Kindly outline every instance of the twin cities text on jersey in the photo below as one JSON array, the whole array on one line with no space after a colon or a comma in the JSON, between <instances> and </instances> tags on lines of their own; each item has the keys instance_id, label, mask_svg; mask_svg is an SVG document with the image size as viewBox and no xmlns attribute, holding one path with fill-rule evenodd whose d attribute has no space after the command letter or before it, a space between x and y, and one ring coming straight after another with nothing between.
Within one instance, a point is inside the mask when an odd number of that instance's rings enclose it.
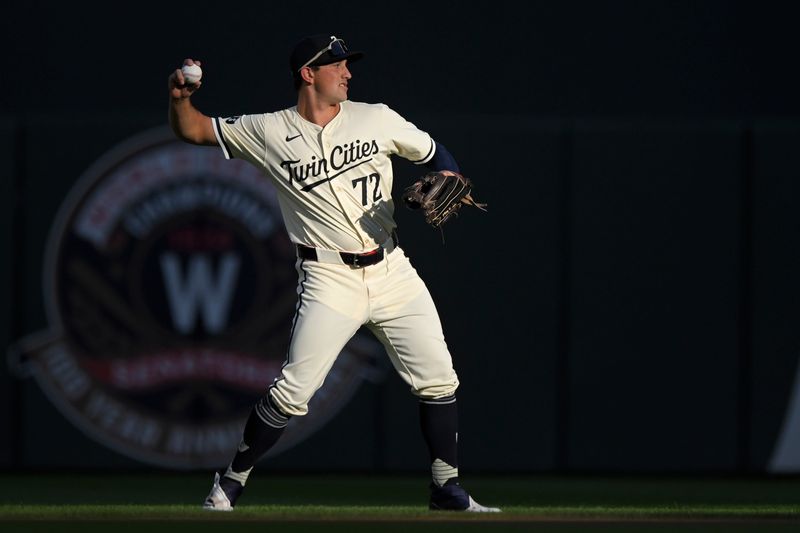
<instances>
[{"instance_id":1,"label":"twin cities text on jersey","mask_svg":"<svg viewBox=\"0 0 800 533\"><path fill-rule=\"evenodd\" d=\"M330 152L328 158L319 159L315 156L311 156L311 161L304 163L301 159L281 161L280 166L286 170L289 181L304 182L309 179L324 175L325 179L319 181L323 182L334 177L369 160L375 154L380 151L376 140L366 141L355 140L348 144L336 145ZM314 182L303 187L304 192L313 188ZM327 175L332 171L337 173L333 176Z\"/></svg>"}]
</instances>

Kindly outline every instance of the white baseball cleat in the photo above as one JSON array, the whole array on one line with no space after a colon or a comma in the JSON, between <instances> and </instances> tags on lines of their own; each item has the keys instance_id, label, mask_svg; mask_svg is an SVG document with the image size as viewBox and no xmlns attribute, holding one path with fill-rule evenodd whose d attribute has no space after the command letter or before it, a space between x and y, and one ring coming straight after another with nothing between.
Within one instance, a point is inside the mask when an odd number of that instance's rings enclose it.
<instances>
[{"instance_id":1,"label":"white baseball cleat","mask_svg":"<svg viewBox=\"0 0 800 533\"><path fill-rule=\"evenodd\" d=\"M228 496L219 484L220 476L218 472L216 472L212 488L209 494L203 504L203 509L214 511L224 511L228 512L233 511L233 506Z\"/></svg>"},{"instance_id":2,"label":"white baseball cleat","mask_svg":"<svg viewBox=\"0 0 800 533\"><path fill-rule=\"evenodd\" d=\"M495 513L501 512L501 509L494 507L487 507L482 505L478 503L469 495L469 506L463 511L470 512Z\"/></svg>"}]
</instances>

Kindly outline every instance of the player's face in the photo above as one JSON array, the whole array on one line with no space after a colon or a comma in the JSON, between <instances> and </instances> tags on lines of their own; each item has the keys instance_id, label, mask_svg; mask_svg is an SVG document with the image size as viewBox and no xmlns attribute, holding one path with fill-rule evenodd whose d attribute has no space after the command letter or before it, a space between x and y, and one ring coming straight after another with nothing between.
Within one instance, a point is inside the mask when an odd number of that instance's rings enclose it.
<instances>
[{"instance_id":1,"label":"player's face","mask_svg":"<svg viewBox=\"0 0 800 533\"><path fill-rule=\"evenodd\" d=\"M332 103L338 103L347 100L348 87L348 83L352 76L347 66L347 60L326 65L320 66L315 73L314 86L320 97Z\"/></svg>"}]
</instances>

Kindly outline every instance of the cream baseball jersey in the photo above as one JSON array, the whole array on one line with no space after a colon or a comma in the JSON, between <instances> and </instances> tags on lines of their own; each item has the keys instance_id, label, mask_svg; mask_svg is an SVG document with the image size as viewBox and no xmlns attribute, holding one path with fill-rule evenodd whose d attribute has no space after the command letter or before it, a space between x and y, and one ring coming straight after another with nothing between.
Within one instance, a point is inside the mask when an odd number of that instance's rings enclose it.
<instances>
[{"instance_id":1,"label":"cream baseball jersey","mask_svg":"<svg viewBox=\"0 0 800 533\"><path fill-rule=\"evenodd\" d=\"M215 118L213 122L215 134L226 158L243 159L262 169L276 187L283 217L292 242L325 249L355 252L370 251L389 240L395 225L393 217L394 205L391 195L393 180L391 156L397 155L418 164L426 163L434 156L435 144L431 137L384 104L371 104L343 101L336 117L323 128L306 120L298 112L296 106L278 112L226 118Z\"/></svg>"}]
</instances>

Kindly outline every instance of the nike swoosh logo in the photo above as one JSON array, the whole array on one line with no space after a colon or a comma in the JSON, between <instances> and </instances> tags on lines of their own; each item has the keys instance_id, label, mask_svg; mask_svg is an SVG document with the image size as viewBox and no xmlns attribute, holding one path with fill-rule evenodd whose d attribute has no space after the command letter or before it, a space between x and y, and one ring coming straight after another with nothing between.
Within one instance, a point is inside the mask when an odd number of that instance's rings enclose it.
<instances>
[{"instance_id":1,"label":"nike swoosh logo","mask_svg":"<svg viewBox=\"0 0 800 533\"><path fill-rule=\"evenodd\" d=\"M287 135L285 139L287 143L288 142L291 141L297 138L302 136L302 134L299 134L291 137Z\"/></svg>"}]
</instances>

